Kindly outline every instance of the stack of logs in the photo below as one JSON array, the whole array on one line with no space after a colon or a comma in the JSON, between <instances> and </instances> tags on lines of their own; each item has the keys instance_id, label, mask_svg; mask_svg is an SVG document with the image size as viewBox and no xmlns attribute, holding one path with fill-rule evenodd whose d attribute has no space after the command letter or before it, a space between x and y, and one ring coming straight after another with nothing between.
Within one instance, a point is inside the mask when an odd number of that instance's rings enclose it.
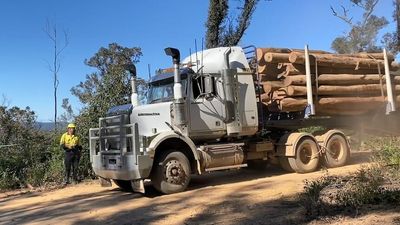
<instances>
[{"instance_id":1,"label":"stack of logs","mask_svg":"<svg viewBox=\"0 0 400 225\"><path fill-rule=\"evenodd\" d=\"M385 106L387 101L386 81L385 76L384 58L383 53L334 54L323 51L309 50L312 77L313 95L315 108L317 115L358 115L367 113ZM270 111L285 112L303 111L307 105L307 96L305 64L305 57L304 50L294 49L268 48L258 48L257 53L258 71L260 78L262 89L261 101L267 105ZM395 101L400 102L400 75L396 76L392 73L392 84ZM387 54L391 72L399 70L399 66L394 61L393 55Z\"/></svg>"}]
</instances>

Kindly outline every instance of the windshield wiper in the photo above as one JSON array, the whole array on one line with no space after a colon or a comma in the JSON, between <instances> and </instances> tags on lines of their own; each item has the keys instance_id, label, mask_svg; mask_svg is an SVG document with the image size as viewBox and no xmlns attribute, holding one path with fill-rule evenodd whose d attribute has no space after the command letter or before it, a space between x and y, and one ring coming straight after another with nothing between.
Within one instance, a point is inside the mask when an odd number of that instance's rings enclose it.
<instances>
[{"instance_id":1,"label":"windshield wiper","mask_svg":"<svg viewBox=\"0 0 400 225\"><path fill-rule=\"evenodd\" d=\"M151 99L150 104L156 102L160 101L163 99L161 98L157 98L152 100Z\"/></svg>"}]
</instances>

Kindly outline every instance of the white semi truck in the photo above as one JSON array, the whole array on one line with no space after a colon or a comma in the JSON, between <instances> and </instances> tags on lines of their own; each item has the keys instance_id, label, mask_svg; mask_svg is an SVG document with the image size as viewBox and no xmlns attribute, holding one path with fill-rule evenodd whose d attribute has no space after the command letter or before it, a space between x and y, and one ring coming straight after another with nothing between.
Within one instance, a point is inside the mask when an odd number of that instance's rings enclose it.
<instances>
[{"instance_id":1,"label":"white semi truck","mask_svg":"<svg viewBox=\"0 0 400 225\"><path fill-rule=\"evenodd\" d=\"M90 129L90 157L94 171L100 178L103 185L110 185L112 180L123 189L131 189L142 192L144 179L151 179L152 185L159 191L165 194L180 192L186 189L193 174L203 174L211 171L224 170L268 163L280 164L285 170L303 173L315 171L322 164L328 167L336 167L345 165L350 155L349 143L344 133L336 128L351 126L364 118L344 117L326 117L308 116L309 106L303 111L294 113L280 112L269 112L260 99L259 77L255 69L255 47L220 47L195 53L181 61L179 50L172 48L166 48L165 53L173 58L174 71L163 73L151 77L146 105L138 105L135 81L135 76L132 76L132 104L112 107L108 112L106 117L99 119L99 127ZM311 125L315 126L322 125L327 129L319 134L304 133L296 130Z\"/></svg>"}]
</instances>

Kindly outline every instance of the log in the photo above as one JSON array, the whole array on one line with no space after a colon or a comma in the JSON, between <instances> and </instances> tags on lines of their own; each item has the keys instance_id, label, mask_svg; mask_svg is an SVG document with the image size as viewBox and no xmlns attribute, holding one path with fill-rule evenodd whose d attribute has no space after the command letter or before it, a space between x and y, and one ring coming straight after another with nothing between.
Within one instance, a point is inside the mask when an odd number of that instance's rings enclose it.
<instances>
[{"instance_id":1,"label":"log","mask_svg":"<svg viewBox=\"0 0 400 225\"><path fill-rule=\"evenodd\" d=\"M321 98L316 104L316 110L317 114L338 115L356 115L368 112L379 108L385 105L385 97L340 97L338 98ZM307 99L303 98L283 98L279 103L279 109L283 111L288 112L300 111L304 110L307 105Z\"/></svg>"},{"instance_id":2,"label":"log","mask_svg":"<svg viewBox=\"0 0 400 225\"><path fill-rule=\"evenodd\" d=\"M377 68L373 69L363 69L355 70L350 68L346 68L326 67L318 66L317 71L315 70L315 66L311 66L311 73L326 74L379 74L379 72ZM280 74L280 77L285 77L295 75L304 75L305 73L305 69L304 65L299 64L283 63L285 71ZM380 73L384 73L384 71L382 67Z\"/></svg>"},{"instance_id":3,"label":"log","mask_svg":"<svg viewBox=\"0 0 400 225\"><path fill-rule=\"evenodd\" d=\"M329 108L329 107L333 107L340 108L338 107L347 108L354 108L371 107L375 107L377 103L378 104L381 104L385 102L385 98L381 96L377 96L379 97L346 97L326 98L320 98L318 101L318 106L321 107L323 106Z\"/></svg>"},{"instance_id":4,"label":"log","mask_svg":"<svg viewBox=\"0 0 400 225\"><path fill-rule=\"evenodd\" d=\"M332 54L332 53L327 51L321 50L309 50L309 53L316 54ZM292 52L297 52L305 54L304 53L304 49L292 49L291 48Z\"/></svg>"},{"instance_id":5,"label":"log","mask_svg":"<svg viewBox=\"0 0 400 225\"><path fill-rule=\"evenodd\" d=\"M257 61L260 62L264 61L264 54L269 52L272 53L288 53L293 52L290 49L286 48L257 48L256 51Z\"/></svg>"},{"instance_id":6,"label":"log","mask_svg":"<svg viewBox=\"0 0 400 225\"><path fill-rule=\"evenodd\" d=\"M292 51L299 52L304 52L304 50L302 49L298 49L280 48L257 48L256 51L257 61L260 62L264 61L264 55L267 53L291 53ZM330 52L319 50L311 50L308 52L312 53L321 54L331 54Z\"/></svg>"},{"instance_id":7,"label":"log","mask_svg":"<svg viewBox=\"0 0 400 225\"><path fill-rule=\"evenodd\" d=\"M282 81L265 81L267 82L262 82L264 92L267 93L269 93L277 90L283 87L284 87L284 85Z\"/></svg>"},{"instance_id":8,"label":"log","mask_svg":"<svg viewBox=\"0 0 400 225\"><path fill-rule=\"evenodd\" d=\"M368 84L380 84L380 82L385 83L386 79L384 75L374 74L356 75L358 74L322 74L318 76L318 85L345 85ZM295 75L293 76L288 76L283 80L284 86L295 85L301 86L306 84L306 75ZM400 84L400 76L393 76L392 82L396 84ZM315 76L313 76L313 81L315 81Z\"/></svg>"},{"instance_id":9,"label":"log","mask_svg":"<svg viewBox=\"0 0 400 225\"><path fill-rule=\"evenodd\" d=\"M300 111L304 110L307 105L307 99L302 99L304 98L299 99L291 98L285 98L280 101L279 102L279 110L286 112L289 112Z\"/></svg>"},{"instance_id":10,"label":"log","mask_svg":"<svg viewBox=\"0 0 400 225\"><path fill-rule=\"evenodd\" d=\"M380 95L382 91L386 94L386 85L374 84L366 84L364 85L355 85L339 86L321 85L318 87L317 92L314 89L314 94L323 95L341 96L346 95L352 95L356 96L361 95ZM307 96L307 88L304 86L288 86L279 89L279 91L285 91L287 96ZM400 93L400 85L395 85L393 89L395 93Z\"/></svg>"},{"instance_id":11,"label":"log","mask_svg":"<svg viewBox=\"0 0 400 225\"><path fill-rule=\"evenodd\" d=\"M267 63L289 63L289 54L287 53L267 53L265 54L264 55L264 61Z\"/></svg>"},{"instance_id":12,"label":"log","mask_svg":"<svg viewBox=\"0 0 400 225\"><path fill-rule=\"evenodd\" d=\"M259 74L260 76L260 81L262 82L271 81L275 81L279 80L276 75L277 74Z\"/></svg>"},{"instance_id":13,"label":"log","mask_svg":"<svg viewBox=\"0 0 400 225\"><path fill-rule=\"evenodd\" d=\"M261 94L261 101L264 102L268 102L272 99L271 98L269 93L265 93Z\"/></svg>"},{"instance_id":14,"label":"log","mask_svg":"<svg viewBox=\"0 0 400 225\"><path fill-rule=\"evenodd\" d=\"M315 65L316 61L318 66L323 66L337 68L352 68L356 70L361 69L373 69L378 68L378 64L383 70L384 66L383 60L366 59L360 58L351 57L347 57L339 55L330 54L313 54L310 58L311 65ZM295 52L291 52L289 58L289 62L297 64L305 64L305 58L304 54L299 53Z\"/></svg>"},{"instance_id":15,"label":"log","mask_svg":"<svg viewBox=\"0 0 400 225\"><path fill-rule=\"evenodd\" d=\"M349 54L340 54L340 56L350 57L363 58L368 59L372 59L383 60L384 58L383 53L376 53L360 52L361 53ZM389 61L393 61L394 59L394 55L390 53L388 53L388 59Z\"/></svg>"},{"instance_id":16,"label":"log","mask_svg":"<svg viewBox=\"0 0 400 225\"><path fill-rule=\"evenodd\" d=\"M278 64L272 63L267 63L263 65L258 65L258 73L261 74L272 74L276 77L278 76L276 75L280 73L284 70L282 69L278 69Z\"/></svg>"}]
</instances>

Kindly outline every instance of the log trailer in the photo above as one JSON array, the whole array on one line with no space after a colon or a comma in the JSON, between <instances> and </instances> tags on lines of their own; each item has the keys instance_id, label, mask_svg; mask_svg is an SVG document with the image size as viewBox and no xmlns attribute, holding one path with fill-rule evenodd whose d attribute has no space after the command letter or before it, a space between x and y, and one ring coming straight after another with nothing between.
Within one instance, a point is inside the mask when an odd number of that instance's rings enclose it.
<instances>
[{"instance_id":1,"label":"log trailer","mask_svg":"<svg viewBox=\"0 0 400 225\"><path fill-rule=\"evenodd\" d=\"M277 164L287 171L301 173L307 173L317 170L321 164L328 167L337 167L345 165L350 156L350 147L347 137L339 128L351 128L356 126L362 121L368 120L371 124L375 121L379 124L384 124L378 117L389 121L393 126L396 109L395 97L386 98L387 107L383 111L379 108L368 114L355 116L340 115L334 116L319 115L314 102L316 97L313 93L311 67L309 63L309 53L306 47L304 52L307 80L307 105L296 112L272 111L263 103L261 87L262 81L258 72L257 52L255 47L220 47L194 53L181 62L179 49L166 48L165 53L173 58L173 70L153 76L149 82L147 104L139 106L136 88L136 76L134 67L131 81L132 87L131 104L112 107L104 118L99 118L99 128L91 128L89 132L90 148L90 158L94 172L99 176L102 185L111 185L111 180L122 189L144 192L144 179L150 179L154 187L162 193L169 194L184 191L188 186L192 175L199 175L213 171L264 165L268 163ZM319 133L298 132L299 129L310 126L323 126L326 130ZM386 81L391 81L391 74L386 74Z\"/></svg>"}]
</instances>

